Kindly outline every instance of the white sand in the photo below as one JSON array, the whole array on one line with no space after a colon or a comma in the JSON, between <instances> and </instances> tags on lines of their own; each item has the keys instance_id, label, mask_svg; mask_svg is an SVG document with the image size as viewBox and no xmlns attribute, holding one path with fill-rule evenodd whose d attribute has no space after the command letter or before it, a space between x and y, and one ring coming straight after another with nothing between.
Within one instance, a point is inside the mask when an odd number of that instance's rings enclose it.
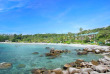
<instances>
[{"instance_id":1,"label":"white sand","mask_svg":"<svg viewBox=\"0 0 110 74\"><path fill-rule=\"evenodd\" d=\"M110 47L110 46L104 46L95 45L83 44L69 44L57 43L25 43L21 42L23 43L15 42L0 42L0 43L13 44L33 44L46 45L60 45L71 46L78 47L82 47L87 48L85 47L92 48L102 48L107 49L109 47Z\"/></svg>"}]
</instances>

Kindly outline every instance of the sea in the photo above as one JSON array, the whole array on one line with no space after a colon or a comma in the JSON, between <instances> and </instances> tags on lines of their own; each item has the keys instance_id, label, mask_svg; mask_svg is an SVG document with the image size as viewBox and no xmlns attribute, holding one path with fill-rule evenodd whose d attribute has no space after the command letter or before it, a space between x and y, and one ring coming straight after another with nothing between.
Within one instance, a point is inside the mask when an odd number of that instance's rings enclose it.
<instances>
[{"instance_id":1,"label":"sea","mask_svg":"<svg viewBox=\"0 0 110 74\"><path fill-rule=\"evenodd\" d=\"M31 74L31 70L34 69L43 68L50 69L61 68L65 65L64 64L73 62L78 59L82 59L86 61L97 60L102 57L101 55L97 55L97 54L90 53L86 55L77 55L76 49L83 49L83 47L76 46L60 45L54 45L50 44L52 45L44 44L33 44L29 43L31 44L15 43L0 43L0 63L5 62L12 63L12 66L10 68L6 69L0 69L0 74ZM67 49L71 51L70 53L63 53L59 56L55 58L50 58L46 56L45 57L45 53L47 53L51 50L50 49L46 49L46 47L53 48L59 50L63 50ZM38 54L31 54L35 52L38 52Z\"/></svg>"}]
</instances>

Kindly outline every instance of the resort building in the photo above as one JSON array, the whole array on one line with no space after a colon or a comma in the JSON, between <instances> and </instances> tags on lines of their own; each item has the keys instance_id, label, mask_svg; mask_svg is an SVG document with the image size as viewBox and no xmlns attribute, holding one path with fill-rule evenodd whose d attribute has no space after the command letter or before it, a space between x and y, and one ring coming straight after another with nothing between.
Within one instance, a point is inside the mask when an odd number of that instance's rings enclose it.
<instances>
[{"instance_id":1,"label":"resort building","mask_svg":"<svg viewBox=\"0 0 110 74\"><path fill-rule=\"evenodd\" d=\"M93 32L91 33L83 34L77 35L76 33L75 37L76 35L75 40L83 40L87 37L91 40L93 37L95 42L95 38L98 33L99 32Z\"/></svg>"}]
</instances>

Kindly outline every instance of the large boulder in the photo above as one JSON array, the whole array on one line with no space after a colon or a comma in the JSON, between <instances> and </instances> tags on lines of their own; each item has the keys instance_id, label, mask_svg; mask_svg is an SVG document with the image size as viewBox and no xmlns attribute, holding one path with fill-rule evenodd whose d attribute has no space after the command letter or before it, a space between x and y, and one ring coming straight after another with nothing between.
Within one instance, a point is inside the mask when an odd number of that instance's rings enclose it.
<instances>
[{"instance_id":1,"label":"large boulder","mask_svg":"<svg viewBox=\"0 0 110 74\"><path fill-rule=\"evenodd\" d=\"M62 70L63 74L70 74L68 70L63 70L63 72Z\"/></svg>"},{"instance_id":2,"label":"large boulder","mask_svg":"<svg viewBox=\"0 0 110 74\"><path fill-rule=\"evenodd\" d=\"M99 62L94 60L93 60L90 62L94 65L99 65Z\"/></svg>"},{"instance_id":3,"label":"large boulder","mask_svg":"<svg viewBox=\"0 0 110 74\"><path fill-rule=\"evenodd\" d=\"M90 74L100 74L96 71L91 71Z\"/></svg>"},{"instance_id":4,"label":"large boulder","mask_svg":"<svg viewBox=\"0 0 110 74\"><path fill-rule=\"evenodd\" d=\"M85 72L89 74L91 71L94 71L90 68L82 68L81 70L80 68L80 73L85 74Z\"/></svg>"},{"instance_id":5,"label":"large boulder","mask_svg":"<svg viewBox=\"0 0 110 74\"><path fill-rule=\"evenodd\" d=\"M100 65L96 66L94 65L93 64L92 69L100 73L105 73L109 71L109 67L105 65Z\"/></svg>"},{"instance_id":6,"label":"large boulder","mask_svg":"<svg viewBox=\"0 0 110 74\"><path fill-rule=\"evenodd\" d=\"M55 74L53 73L58 74L63 74L62 69L60 68L56 68L58 69L54 69L52 72L52 74Z\"/></svg>"},{"instance_id":7,"label":"large boulder","mask_svg":"<svg viewBox=\"0 0 110 74\"><path fill-rule=\"evenodd\" d=\"M69 72L69 74L79 73L80 71L80 69L70 67L68 70Z\"/></svg>"},{"instance_id":8,"label":"large boulder","mask_svg":"<svg viewBox=\"0 0 110 74\"><path fill-rule=\"evenodd\" d=\"M13 65L10 63L2 62L4 63L0 63L0 69L6 69L11 67Z\"/></svg>"},{"instance_id":9,"label":"large boulder","mask_svg":"<svg viewBox=\"0 0 110 74\"><path fill-rule=\"evenodd\" d=\"M80 67L85 67L90 68L93 64L90 62L82 62L81 64L80 62Z\"/></svg>"},{"instance_id":10,"label":"large boulder","mask_svg":"<svg viewBox=\"0 0 110 74\"><path fill-rule=\"evenodd\" d=\"M95 50L95 53L98 54L100 53L100 50L96 49L98 50Z\"/></svg>"}]
</instances>

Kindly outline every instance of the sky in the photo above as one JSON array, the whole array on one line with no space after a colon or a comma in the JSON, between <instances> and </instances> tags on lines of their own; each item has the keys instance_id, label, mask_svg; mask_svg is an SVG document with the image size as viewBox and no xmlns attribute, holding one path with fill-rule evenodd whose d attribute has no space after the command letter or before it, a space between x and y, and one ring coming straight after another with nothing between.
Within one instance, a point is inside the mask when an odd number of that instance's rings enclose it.
<instances>
[{"instance_id":1,"label":"sky","mask_svg":"<svg viewBox=\"0 0 110 74\"><path fill-rule=\"evenodd\" d=\"M66 33L70 32L75 33L79 32L79 28L82 27L83 29L84 30L98 28L105 27L110 25L110 0L0 0L0 34L15 34L13 33L20 34L34 34L43 33L41 34L50 33Z\"/></svg>"}]
</instances>

